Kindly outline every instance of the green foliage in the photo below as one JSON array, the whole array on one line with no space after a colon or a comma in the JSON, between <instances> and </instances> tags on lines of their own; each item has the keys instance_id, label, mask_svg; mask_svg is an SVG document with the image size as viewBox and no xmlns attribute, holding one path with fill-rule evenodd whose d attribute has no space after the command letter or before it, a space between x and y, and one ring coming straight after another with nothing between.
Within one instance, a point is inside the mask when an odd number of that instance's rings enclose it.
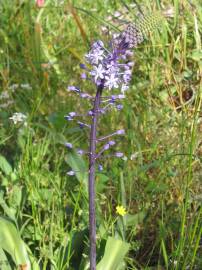
<instances>
[{"instance_id":1,"label":"green foliage","mask_svg":"<svg viewBox=\"0 0 202 270\"><path fill-rule=\"evenodd\" d=\"M104 256L103 256L102 260L98 263L97 268L99 270L120 270L125 268L123 262L124 258L127 253L129 249L129 244L120 240L110 237L109 237L106 243Z\"/></svg>"},{"instance_id":2,"label":"green foliage","mask_svg":"<svg viewBox=\"0 0 202 270\"><path fill-rule=\"evenodd\" d=\"M96 93L91 84L82 82L79 65L82 61L91 41L97 39L109 40L109 35L104 35L102 26L106 27L112 32L124 28L128 22L135 23L148 39L134 52L135 64L132 81L122 113L112 112L100 119L99 132L101 136L123 127L126 131L126 137L120 139L116 149L125 152L125 160L118 160L107 157L101 160L104 170L98 173L96 178L97 202L97 259L98 269L167 269L171 270L202 269L201 239L202 235L201 198L201 99L202 50L201 46L202 12L201 2L197 0L189 1L134 1L136 6L131 6L131 1L100 1L72 1L72 7L68 1L46 1L45 8L38 9L33 1L8 1L1 1L0 10L0 200L0 268L7 270L14 269L18 266L31 263L32 269L79 270L89 269L89 264L87 174L88 166L86 158L66 149L64 143L71 142L75 148L88 149L88 131L79 129L72 123L67 123L63 117L70 111L78 111L82 114L89 108L88 104L66 91L67 85L78 85L87 92ZM22 112L27 116L26 123L14 124L10 118L15 112ZM116 215L116 205L123 205L128 213L123 217ZM70 177L65 173L72 169L77 171L76 176Z\"/></svg>"},{"instance_id":3,"label":"green foliage","mask_svg":"<svg viewBox=\"0 0 202 270\"><path fill-rule=\"evenodd\" d=\"M5 252L9 253L15 263L16 266L24 265L30 268L30 263L28 255L26 250L26 246L25 245L21 239L19 234L14 225L8 220L4 218L0 217L0 240L1 244L0 253L0 258L1 262L3 265L4 269L11 269L9 266L13 264L8 260L6 255Z\"/></svg>"}]
</instances>

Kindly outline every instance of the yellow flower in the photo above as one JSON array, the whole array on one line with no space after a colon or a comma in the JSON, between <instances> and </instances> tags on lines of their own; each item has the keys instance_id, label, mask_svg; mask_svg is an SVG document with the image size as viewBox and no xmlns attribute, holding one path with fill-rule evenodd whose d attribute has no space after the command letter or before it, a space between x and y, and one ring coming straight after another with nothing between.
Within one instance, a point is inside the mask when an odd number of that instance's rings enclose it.
<instances>
[{"instance_id":1,"label":"yellow flower","mask_svg":"<svg viewBox=\"0 0 202 270\"><path fill-rule=\"evenodd\" d=\"M116 209L116 213L120 215L121 216L127 215L125 214L127 213L125 208L122 206L117 206Z\"/></svg>"}]
</instances>

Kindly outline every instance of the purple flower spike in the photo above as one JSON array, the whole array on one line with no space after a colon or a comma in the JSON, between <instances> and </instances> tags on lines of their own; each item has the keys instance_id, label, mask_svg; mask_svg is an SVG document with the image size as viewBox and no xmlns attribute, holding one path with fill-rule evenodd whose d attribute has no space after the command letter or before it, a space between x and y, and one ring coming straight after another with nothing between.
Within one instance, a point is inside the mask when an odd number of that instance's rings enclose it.
<instances>
[{"instance_id":1,"label":"purple flower spike","mask_svg":"<svg viewBox=\"0 0 202 270\"><path fill-rule=\"evenodd\" d=\"M123 157L123 153L122 152L118 152L114 154L116 155L115 156L119 158Z\"/></svg>"},{"instance_id":2,"label":"purple flower spike","mask_svg":"<svg viewBox=\"0 0 202 270\"><path fill-rule=\"evenodd\" d=\"M70 171L66 173L68 174L67 175L71 176L75 175L75 172L74 171Z\"/></svg>"},{"instance_id":3,"label":"purple flower spike","mask_svg":"<svg viewBox=\"0 0 202 270\"><path fill-rule=\"evenodd\" d=\"M119 130L115 133L118 135L124 135L125 134L125 130L123 129Z\"/></svg>"},{"instance_id":4,"label":"purple flower spike","mask_svg":"<svg viewBox=\"0 0 202 270\"><path fill-rule=\"evenodd\" d=\"M86 56L87 62L93 67L89 72L94 83L98 86L102 85L103 88L107 88L110 90L114 88L121 88L122 93L127 90L129 81L131 80L132 70L134 63L127 59L132 55L131 48L136 47L137 43L138 42L134 42L134 39L132 35L135 29L129 25L125 31L117 36L112 40L111 45L109 49L105 48L103 42L99 41L95 42L91 47L90 52Z\"/></svg>"},{"instance_id":5,"label":"purple flower spike","mask_svg":"<svg viewBox=\"0 0 202 270\"><path fill-rule=\"evenodd\" d=\"M73 147L72 144L67 142L66 144L65 142L65 146L70 149L74 148Z\"/></svg>"}]
</instances>

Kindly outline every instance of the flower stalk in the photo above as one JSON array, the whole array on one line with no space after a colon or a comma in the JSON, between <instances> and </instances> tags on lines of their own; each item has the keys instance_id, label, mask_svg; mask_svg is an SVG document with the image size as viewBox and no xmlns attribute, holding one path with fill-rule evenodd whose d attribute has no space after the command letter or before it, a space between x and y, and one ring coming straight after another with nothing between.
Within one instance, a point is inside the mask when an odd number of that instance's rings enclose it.
<instances>
[{"instance_id":1,"label":"flower stalk","mask_svg":"<svg viewBox=\"0 0 202 270\"><path fill-rule=\"evenodd\" d=\"M101 84L99 87L98 85L96 96L94 102L92 121L90 134L89 163L89 223L90 245L90 268L91 270L95 270L96 268L96 224L95 203L95 177L96 155L96 143L97 127L99 112L101 97L103 88Z\"/></svg>"}]
</instances>

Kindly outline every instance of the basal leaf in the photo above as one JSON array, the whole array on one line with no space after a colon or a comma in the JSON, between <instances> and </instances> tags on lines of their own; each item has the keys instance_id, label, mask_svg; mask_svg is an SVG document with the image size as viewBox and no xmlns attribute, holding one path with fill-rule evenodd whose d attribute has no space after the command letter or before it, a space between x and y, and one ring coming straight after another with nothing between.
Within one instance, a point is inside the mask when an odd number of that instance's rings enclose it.
<instances>
[{"instance_id":1,"label":"basal leaf","mask_svg":"<svg viewBox=\"0 0 202 270\"><path fill-rule=\"evenodd\" d=\"M120 240L110 237L109 237L106 244L105 251L104 255L101 261L99 262L97 266L97 270L116 270L120 269L120 265L122 265L124 261L124 258L127 253L129 249L129 244Z\"/></svg>"}]
</instances>

